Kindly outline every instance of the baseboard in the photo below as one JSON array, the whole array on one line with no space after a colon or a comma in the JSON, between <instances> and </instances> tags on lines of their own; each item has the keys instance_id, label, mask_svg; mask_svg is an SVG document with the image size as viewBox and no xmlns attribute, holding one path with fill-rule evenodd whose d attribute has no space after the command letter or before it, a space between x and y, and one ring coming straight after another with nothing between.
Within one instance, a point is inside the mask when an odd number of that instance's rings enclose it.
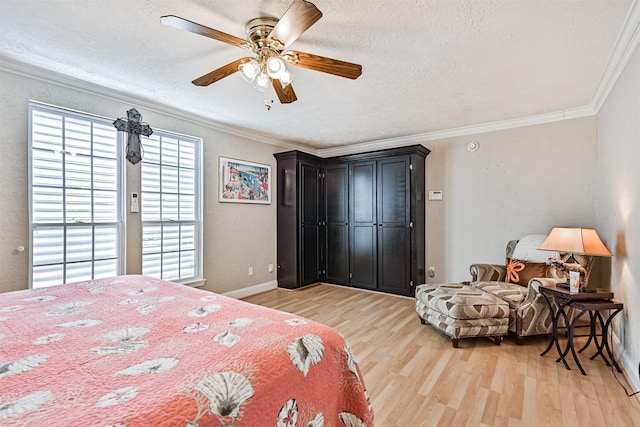
<instances>
[{"instance_id":1,"label":"baseboard","mask_svg":"<svg viewBox=\"0 0 640 427\"><path fill-rule=\"evenodd\" d=\"M314 286L318 284L322 284L322 285L338 287L345 288L345 287L355 291L367 292L369 293L380 294L388 296L401 298L415 300L415 297L409 296L399 295L381 291L359 288L343 285L328 283L324 282L320 282L313 285L308 286Z\"/></svg>"},{"instance_id":2,"label":"baseboard","mask_svg":"<svg viewBox=\"0 0 640 427\"><path fill-rule=\"evenodd\" d=\"M634 388L631 392L640 390L640 367L635 363L640 363L636 361L631 360L629 352L614 351L614 355L620 364L628 381ZM623 349L622 344L618 338L617 335L612 333L611 335L612 339L612 345L613 349Z\"/></svg>"},{"instance_id":3,"label":"baseboard","mask_svg":"<svg viewBox=\"0 0 640 427\"><path fill-rule=\"evenodd\" d=\"M255 285L223 293L222 295L230 297L236 299L240 299L278 288L277 287L277 281L275 280Z\"/></svg>"}]
</instances>

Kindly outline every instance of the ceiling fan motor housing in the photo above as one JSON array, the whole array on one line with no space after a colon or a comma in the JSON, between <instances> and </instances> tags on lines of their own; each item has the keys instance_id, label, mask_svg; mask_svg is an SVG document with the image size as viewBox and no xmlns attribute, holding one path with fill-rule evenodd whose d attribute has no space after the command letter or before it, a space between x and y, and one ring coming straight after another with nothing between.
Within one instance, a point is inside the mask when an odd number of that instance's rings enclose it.
<instances>
[{"instance_id":1,"label":"ceiling fan motor housing","mask_svg":"<svg viewBox=\"0 0 640 427\"><path fill-rule=\"evenodd\" d=\"M246 25L247 40L256 46L256 51L265 48L270 48L276 50L276 46L273 46L274 42L270 42L266 39L278 22L278 19L265 17L251 19Z\"/></svg>"}]
</instances>

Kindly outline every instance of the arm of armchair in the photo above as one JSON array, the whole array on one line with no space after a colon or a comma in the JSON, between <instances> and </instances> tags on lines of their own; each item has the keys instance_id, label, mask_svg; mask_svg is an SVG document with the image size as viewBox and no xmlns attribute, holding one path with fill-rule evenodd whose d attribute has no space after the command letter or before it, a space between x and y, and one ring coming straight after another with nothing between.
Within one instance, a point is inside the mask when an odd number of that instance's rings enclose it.
<instances>
[{"instance_id":1,"label":"arm of armchair","mask_svg":"<svg viewBox=\"0 0 640 427\"><path fill-rule=\"evenodd\" d=\"M472 276L472 281L504 281L506 274L506 266L493 264L472 264L470 267L470 272Z\"/></svg>"},{"instance_id":2,"label":"arm of armchair","mask_svg":"<svg viewBox=\"0 0 640 427\"><path fill-rule=\"evenodd\" d=\"M548 278L534 278L529 281L528 288L528 294L526 300L530 299L530 294L535 297L540 294L539 288L542 286L555 284L558 280L558 279L554 277Z\"/></svg>"},{"instance_id":3,"label":"arm of armchair","mask_svg":"<svg viewBox=\"0 0 640 427\"><path fill-rule=\"evenodd\" d=\"M517 309L516 335L520 337L532 335L547 334L552 332L552 317L547 303L543 296L539 290L540 286L557 283L557 279L553 278L534 278L529 281L528 286L527 294L524 300Z\"/></svg>"}]
</instances>

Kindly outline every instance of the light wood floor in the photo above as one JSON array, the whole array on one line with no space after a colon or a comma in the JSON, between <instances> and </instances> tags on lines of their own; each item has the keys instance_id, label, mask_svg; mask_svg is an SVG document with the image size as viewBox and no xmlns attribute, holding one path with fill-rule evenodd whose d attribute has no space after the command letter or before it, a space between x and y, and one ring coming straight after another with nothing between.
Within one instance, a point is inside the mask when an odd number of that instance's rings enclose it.
<instances>
[{"instance_id":1,"label":"light wood floor","mask_svg":"<svg viewBox=\"0 0 640 427\"><path fill-rule=\"evenodd\" d=\"M568 370L550 353L544 357L538 356L548 342L548 336L526 338L524 346L517 346L513 338L506 338L500 346L495 346L488 338L462 339L458 350L452 348L450 339L430 326L421 324L416 314L413 299L331 285L317 285L293 291L278 289L250 297L245 301L293 313L331 326L346 336L352 346L369 390L377 427L456 426L640 426L640 395L628 398L612 372L601 359L589 361L593 349L587 349L580 359L588 375L584 376L575 368ZM621 382L630 390L624 376L615 372Z\"/></svg>"}]
</instances>

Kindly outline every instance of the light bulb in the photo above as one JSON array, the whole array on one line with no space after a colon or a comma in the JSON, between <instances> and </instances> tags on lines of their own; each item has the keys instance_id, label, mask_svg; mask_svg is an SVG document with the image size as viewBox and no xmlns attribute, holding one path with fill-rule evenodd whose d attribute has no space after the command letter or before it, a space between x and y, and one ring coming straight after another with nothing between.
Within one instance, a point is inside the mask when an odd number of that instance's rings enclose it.
<instances>
[{"instance_id":1,"label":"light bulb","mask_svg":"<svg viewBox=\"0 0 640 427\"><path fill-rule=\"evenodd\" d=\"M253 59L249 60L251 61L241 63L239 66L240 73L244 80L250 83L254 80L259 70L259 64Z\"/></svg>"},{"instance_id":2,"label":"light bulb","mask_svg":"<svg viewBox=\"0 0 640 427\"><path fill-rule=\"evenodd\" d=\"M287 87L293 80L294 76L289 71L285 70L281 73L280 74L279 79L283 89Z\"/></svg>"},{"instance_id":3,"label":"light bulb","mask_svg":"<svg viewBox=\"0 0 640 427\"><path fill-rule=\"evenodd\" d=\"M270 79L268 75L264 73L258 73L255 78L254 85L253 87L257 90L261 92L265 92L269 89L270 85Z\"/></svg>"},{"instance_id":4,"label":"light bulb","mask_svg":"<svg viewBox=\"0 0 640 427\"><path fill-rule=\"evenodd\" d=\"M273 78L279 78L280 74L284 71L286 71L285 65L284 61L280 58L274 56L267 59L266 65L266 69L269 76Z\"/></svg>"}]
</instances>

